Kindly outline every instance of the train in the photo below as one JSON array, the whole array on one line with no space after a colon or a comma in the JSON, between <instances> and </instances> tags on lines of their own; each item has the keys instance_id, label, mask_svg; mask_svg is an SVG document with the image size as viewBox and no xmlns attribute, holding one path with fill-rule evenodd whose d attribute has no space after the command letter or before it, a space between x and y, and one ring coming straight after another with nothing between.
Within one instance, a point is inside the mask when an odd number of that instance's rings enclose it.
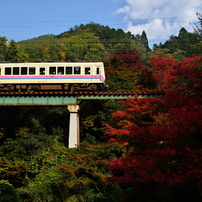
<instances>
[{"instance_id":1,"label":"train","mask_svg":"<svg viewBox=\"0 0 202 202\"><path fill-rule=\"evenodd\" d=\"M103 62L40 62L28 62L26 63L0 63L0 91L21 91L38 90L42 91L46 90L76 91L100 91L104 89L105 83L105 73L104 66Z\"/></svg>"}]
</instances>

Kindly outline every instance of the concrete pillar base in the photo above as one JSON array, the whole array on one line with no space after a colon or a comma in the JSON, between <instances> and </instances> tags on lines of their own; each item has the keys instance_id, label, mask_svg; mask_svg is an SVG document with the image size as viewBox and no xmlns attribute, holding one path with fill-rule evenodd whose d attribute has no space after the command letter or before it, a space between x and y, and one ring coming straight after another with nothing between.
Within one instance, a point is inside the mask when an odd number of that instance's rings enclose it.
<instances>
[{"instance_id":1,"label":"concrete pillar base","mask_svg":"<svg viewBox=\"0 0 202 202\"><path fill-rule=\"evenodd\" d=\"M80 136L79 119L79 114L78 109L79 111L79 105L68 105L68 109L70 113L69 131L69 139L68 148L75 148L79 145L80 141Z\"/></svg>"}]
</instances>

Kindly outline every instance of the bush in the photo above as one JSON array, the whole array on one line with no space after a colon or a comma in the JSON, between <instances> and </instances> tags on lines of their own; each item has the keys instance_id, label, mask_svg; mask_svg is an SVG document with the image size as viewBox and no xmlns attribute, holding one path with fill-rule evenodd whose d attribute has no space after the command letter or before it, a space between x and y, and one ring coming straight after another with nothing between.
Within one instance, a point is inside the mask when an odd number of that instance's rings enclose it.
<instances>
[{"instance_id":1,"label":"bush","mask_svg":"<svg viewBox=\"0 0 202 202\"><path fill-rule=\"evenodd\" d=\"M9 181L1 180L0 181L0 201L3 202L20 202L19 196L18 195L15 190L10 183L7 182Z\"/></svg>"}]
</instances>

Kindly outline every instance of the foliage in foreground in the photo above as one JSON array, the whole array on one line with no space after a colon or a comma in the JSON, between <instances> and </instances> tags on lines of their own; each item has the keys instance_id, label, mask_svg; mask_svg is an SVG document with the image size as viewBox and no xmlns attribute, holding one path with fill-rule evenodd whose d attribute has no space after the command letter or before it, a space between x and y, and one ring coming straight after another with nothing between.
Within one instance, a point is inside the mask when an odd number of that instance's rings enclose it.
<instances>
[{"instance_id":1,"label":"foliage in foreground","mask_svg":"<svg viewBox=\"0 0 202 202\"><path fill-rule=\"evenodd\" d=\"M5 142L5 144L1 146L1 156L0 160L1 176L2 179L7 180L14 185L23 202L39 201L53 202L66 201L102 201L107 200L116 201L121 197L122 192L119 186L114 183L106 183L105 178L110 175L110 172L105 170L104 166L106 166L108 158L123 156L124 149L117 144L101 144L93 145L85 143L80 145L80 147L76 149L69 149L65 147L59 141L58 135L50 136L51 135L41 134L43 138L37 138L37 135L29 133L25 136L26 132L24 131L22 136L20 136L15 139ZM38 140L36 148L32 148L32 152L28 151L30 153L26 156L25 150L19 150L20 145L22 147L34 140ZM5 193L2 193L2 197L5 197ZM6 154L3 155L4 151ZM10 151L8 148L9 145Z\"/></svg>"},{"instance_id":2,"label":"foliage in foreground","mask_svg":"<svg viewBox=\"0 0 202 202\"><path fill-rule=\"evenodd\" d=\"M110 159L108 169L113 172L113 176L108 178L109 181L120 183L127 187L134 187L134 191L131 196L136 198L139 201L163 201L198 201L202 201L202 180L202 135L201 131L202 125L202 84L201 79L202 75L201 66L201 58L196 57L185 59L180 62L176 62L172 61L173 64L169 70L167 66L159 68L153 64L153 69L152 74L159 79L157 83L164 88L165 95L163 98L147 99L129 99L123 102L124 111L118 111L112 114L117 123L115 127L108 125L105 134L110 136L112 142L117 141L123 145L128 150L124 157ZM142 188L147 195L143 196ZM134 201L128 198L127 201ZM167 78L163 73L167 74Z\"/></svg>"},{"instance_id":3,"label":"foliage in foreground","mask_svg":"<svg viewBox=\"0 0 202 202\"><path fill-rule=\"evenodd\" d=\"M10 183L6 180L0 180L0 201L3 202L12 202L10 201L20 202L20 198L16 191Z\"/></svg>"}]
</instances>

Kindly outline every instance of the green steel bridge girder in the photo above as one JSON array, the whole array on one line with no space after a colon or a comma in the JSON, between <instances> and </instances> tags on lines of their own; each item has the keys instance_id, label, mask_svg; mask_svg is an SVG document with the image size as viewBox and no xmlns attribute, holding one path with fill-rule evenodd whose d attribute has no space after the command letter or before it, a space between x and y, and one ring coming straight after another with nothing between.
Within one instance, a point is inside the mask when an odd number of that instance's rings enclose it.
<instances>
[{"instance_id":1,"label":"green steel bridge girder","mask_svg":"<svg viewBox=\"0 0 202 202\"><path fill-rule=\"evenodd\" d=\"M88 95L83 94L79 94L75 95L76 94L71 95L67 94L67 95L39 95L16 95L18 94L13 95L5 94L6 95L2 94L0 96L0 106L59 106L76 105L80 102L79 101L85 100L106 99L117 99L121 100L122 99L126 99L129 97L134 98L134 94L98 94L86 94ZM149 94L141 94L137 97L141 99L144 98L150 98L161 97L161 95Z\"/></svg>"},{"instance_id":2,"label":"green steel bridge girder","mask_svg":"<svg viewBox=\"0 0 202 202\"><path fill-rule=\"evenodd\" d=\"M72 104L77 104L77 97L73 96L69 97L55 96L0 96L0 106L61 106L65 105L66 106Z\"/></svg>"}]
</instances>

